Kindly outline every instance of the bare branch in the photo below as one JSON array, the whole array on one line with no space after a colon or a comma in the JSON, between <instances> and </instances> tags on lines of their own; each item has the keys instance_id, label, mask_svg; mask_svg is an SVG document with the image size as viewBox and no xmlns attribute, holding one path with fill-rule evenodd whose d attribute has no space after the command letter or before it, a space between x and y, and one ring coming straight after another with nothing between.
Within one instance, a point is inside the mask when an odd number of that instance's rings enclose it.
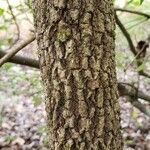
<instances>
[{"instance_id":1,"label":"bare branch","mask_svg":"<svg viewBox=\"0 0 150 150\"><path fill-rule=\"evenodd\" d=\"M21 42L17 45L12 48L9 53L7 53L4 57L0 59L0 67L12 57L19 51L26 46L35 40L35 36L31 36L26 40Z\"/></svg>"},{"instance_id":2,"label":"bare branch","mask_svg":"<svg viewBox=\"0 0 150 150\"><path fill-rule=\"evenodd\" d=\"M141 102L137 100L132 97L129 97L129 100L132 104L134 106L137 108L146 115L150 117L150 109L147 109Z\"/></svg>"},{"instance_id":3,"label":"bare branch","mask_svg":"<svg viewBox=\"0 0 150 150\"><path fill-rule=\"evenodd\" d=\"M126 38L126 39L128 42L131 52L135 55L137 54L136 49L133 43L129 33L128 32L125 28L124 26L119 19L116 13L115 14L115 19L118 26L122 32L123 34Z\"/></svg>"},{"instance_id":4,"label":"bare branch","mask_svg":"<svg viewBox=\"0 0 150 150\"><path fill-rule=\"evenodd\" d=\"M128 100L132 103L132 105L139 109L139 110L145 114L150 117L150 110L145 107L138 99L139 98L140 98L149 102L150 102L150 96L145 94L141 91L138 91L137 93L137 88L132 85L125 83L118 83L118 88L120 96L128 96Z\"/></svg>"},{"instance_id":5,"label":"bare branch","mask_svg":"<svg viewBox=\"0 0 150 150\"><path fill-rule=\"evenodd\" d=\"M140 75L145 77L150 78L150 75L145 72L139 72Z\"/></svg>"},{"instance_id":6,"label":"bare branch","mask_svg":"<svg viewBox=\"0 0 150 150\"><path fill-rule=\"evenodd\" d=\"M147 95L141 91L140 91L135 87L132 85L125 83L118 83L118 88L120 96L128 96L140 98L148 102L150 102L150 96L148 95Z\"/></svg>"},{"instance_id":7,"label":"bare branch","mask_svg":"<svg viewBox=\"0 0 150 150\"><path fill-rule=\"evenodd\" d=\"M150 15L142 12L131 10L127 9L115 8L116 11L120 11L134 14L143 16L147 18L148 19L150 19Z\"/></svg>"},{"instance_id":8,"label":"bare branch","mask_svg":"<svg viewBox=\"0 0 150 150\"><path fill-rule=\"evenodd\" d=\"M8 59L8 62L14 63L27 66L30 67L36 68L39 69L39 64L38 60L36 60L34 59L21 56L13 56L12 58ZM2 51L0 51L0 57L1 59L4 55L8 54L6 52Z\"/></svg>"}]
</instances>

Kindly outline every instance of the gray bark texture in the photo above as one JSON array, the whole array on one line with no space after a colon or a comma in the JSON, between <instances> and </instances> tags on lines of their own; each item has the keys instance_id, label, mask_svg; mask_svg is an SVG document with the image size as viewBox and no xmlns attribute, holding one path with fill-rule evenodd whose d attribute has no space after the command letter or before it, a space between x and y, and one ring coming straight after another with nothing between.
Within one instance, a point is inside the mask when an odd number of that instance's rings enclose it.
<instances>
[{"instance_id":1,"label":"gray bark texture","mask_svg":"<svg viewBox=\"0 0 150 150\"><path fill-rule=\"evenodd\" d=\"M116 76L115 67L114 34L115 26L113 5L111 0L35 0L33 3L34 16L35 20L36 36L38 44L41 73L44 85L46 97L46 109L48 121L48 132L49 136L50 150L122 150L122 138L120 128L120 110L118 102L118 97Z\"/></svg>"}]
</instances>

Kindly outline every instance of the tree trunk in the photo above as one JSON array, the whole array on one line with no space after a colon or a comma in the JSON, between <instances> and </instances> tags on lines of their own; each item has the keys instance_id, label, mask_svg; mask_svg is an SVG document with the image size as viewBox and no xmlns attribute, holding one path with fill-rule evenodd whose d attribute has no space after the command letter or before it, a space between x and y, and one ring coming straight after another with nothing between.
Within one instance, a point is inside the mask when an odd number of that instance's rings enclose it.
<instances>
[{"instance_id":1,"label":"tree trunk","mask_svg":"<svg viewBox=\"0 0 150 150\"><path fill-rule=\"evenodd\" d=\"M119 109L117 87L115 67L114 36L114 32L115 26L113 5L111 0L42 0L36 0L33 2L35 23L39 53L40 65L42 77L45 89L46 99L46 109L48 121L48 130L50 146L50 150L122 150L122 140L120 128L120 114Z\"/></svg>"}]
</instances>

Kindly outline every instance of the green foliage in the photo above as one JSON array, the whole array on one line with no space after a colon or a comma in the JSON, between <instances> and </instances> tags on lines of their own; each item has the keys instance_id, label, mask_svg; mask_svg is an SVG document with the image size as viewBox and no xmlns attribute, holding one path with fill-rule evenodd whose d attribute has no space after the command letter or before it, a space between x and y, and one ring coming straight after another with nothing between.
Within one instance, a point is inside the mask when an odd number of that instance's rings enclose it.
<instances>
[{"instance_id":1,"label":"green foliage","mask_svg":"<svg viewBox=\"0 0 150 150\"><path fill-rule=\"evenodd\" d=\"M126 145L133 145L134 143L135 142L131 139L127 139L129 140L125 140Z\"/></svg>"},{"instance_id":2,"label":"green foliage","mask_svg":"<svg viewBox=\"0 0 150 150\"><path fill-rule=\"evenodd\" d=\"M0 15L1 17L4 13L4 9L2 8L0 8Z\"/></svg>"},{"instance_id":3,"label":"green foliage","mask_svg":"<svg viewBox=\"0 0 150 150\"><path fill-rule=\"evenodd\" d=\"M41 135L43 135L43 144L46 148L47 147L49 146L49 141L47 137L48 130L46 125L43 125L39 127L37 132Z\"/></svg>"},{"instance_id":4,"label":"green foliage","mask_svg":"<svg viewBox=\"0 0 150 150\"><path fill-rule=\"evenodd\" d=\"M120 52L117 52L116 55L116 59L117 67L120 68L124 68L125 54Z\"/></svg>"},{"instance_id":5,"label":"green foliage","mask_svg":"<svg viewBox=\"0 0 150 150\"><path fill-rule=\"evenodd\" d=\"M48 132L47 131L47 126L45 125L43 125L38 128L38 133L41 134Z\"/></svg>"},{"instance_id":6,"label":"green foliage","mask_svg":"<svg viewBox=\"0 0 150 150\"><path fill-rule=\"evenodd\" d=\"M5 110L4 106L1 105L0 108L0 128L1 126L4 121L4 115L5 117L4 112L4 108ZM1 97L0 99L0 104L1 102ZM3 98L3 97L2 96L2 98Z\"/></svg>"},{"instance_id":7,"label":"green foliage","mask_svg":"<svg viewBox=\"0 0 150 150\"><path fill-rule=\"evenodd\" d=\"M10 9L6 0L0 0L0 30L2 39L1 37L0 42L0 49L4 50L12 46L16 41L18 37L19 33L19 31L17 30L11 31L12 29L12 27L17 29L16 22L19 27L20 27L20 23L23 19L25 21L29 20L31 24L33 20L32 17L32 12L31 8L32 8L31 4L32 0L14 1L15 2L11 1L9 2L11 7L12 13L10 10ZM13 11L13 15L15 16L15 20L12 14ZM7 33L7 34L4 33L8 32Z\"/></svg>"},{"instance_id":8,"label":"green foliage","mask_svg":"<svg viewBox=\"0 0 150 150\"><path fill-rule=\"evenodd\" d=\"M140 5L145 1L143 0L128 0L128 4L132 4L136 6ZM113 0L114 3L116 0ZM123 0L119 0L121 1Z\"/></svg>"},{"instance_id":9,"label":"green foliage","mask_svg":"<svg viewBox=\"0 0 150 150\"><path fill-rule=\"evenodd\" d=\"M25 0L25 4L27 5L29 9L32 9L32 0Z\"/></svg>"},{"instance_id":10,"label":"green foliage","mask_svg":"<svg viewBox=\"0 0 150 150\"><path fill-rule=\"evenodd\" d=\"M4 68L7 72L8 71L14 66L12 63L7 63L3 66L3 70Z\"/></svg>"},{"instance_id":11,"label":"green foliage","mask_svg":"<svg viewBox=\"0 0 150 150\"><path fill-rule=\"evenodd\" d=\"M127 64L131 62L133 58L133 56L128 53L123 52L119 51L117 51L116 54L116 64L118 69L124 69L125 68Z\"/></svg>"},{"instance_id":12,"label":"green foliage","mask_svg":"<svg viewBox=\"0 0 150 150\"><path fill-rule=\"evenodd\" d=\"M0 25L0 30L6 30L7 29L6 25Z\"/></svg>"},{"instance_id":13,"label":"green foliage","mask_svg":"<svg viewBox=\"0 0 150 150\"><path fill-rule=\"evenodd\" d=\"M136 120L137 119L139 115L137 111L134 110L131 115L132 115L132 118Z\"/></svg>"},{"instance_id":14,"label":"green foliage","mask_svg":"<svg viewBox=\"0 0 150 150\"><path fill-rule=\"evenodd\" d=\"M0 76L3 77L0 83L0 91L4 91L7 96L13 98L12 102L17 102L18 99L19 101L19 95L24 95L30 97L34 99L33 102L34 105L37 106L41 104L41 93L42 89L41 80L39 73L39 71L32 69L34 70L30 70L23 68L22 68L18 65L10 63L7 63L3 65L1 69ZM0 97L0 101L2 97L2 100L2 101L7 98L1 95ZM6 88L7 90L7 95L6 92Z\"/></svg>"},{"instance_id":15,"label":"green foliage","mask_svg":"<svg viewBox=\"0 0 150 150\"><path fill-rule=\"evenodd\" d=\"M7 135L5 138L5 141L9 143L10 143L16 139L16 136Z\"/></svg>"},{"instance_id":16,"label":"green foliage","mask_svg":"<svg viewBox=\"0 0 150 150\"><path fill-rule=\"evenodd\" d=\"M144 61L137 69L137 71L143 71L146 67L146 65Z\"/></svg>"},{"instance_id":17,"label":"green foliage","mask_svg":"<svg viewBox=\"0 0 150 150\"><path fill-rule=\"evenodd\" d=\"M132 5L138 6L142 4L144 0L129 0L128 4L129 3L130 4L134 4Z\"/></svg>"},{"instance_id":18,"label":"green foliage","mask_svg":"<svg viewBox=\"0 0 150 150\"><path fill-rule=\"evenodd\" d=\"M35 107L39 107L37 106L41 105L42 102L40 97L37 95L38 96L34 96L32 100L33 103Z\"/></svg>"}]
</instances>

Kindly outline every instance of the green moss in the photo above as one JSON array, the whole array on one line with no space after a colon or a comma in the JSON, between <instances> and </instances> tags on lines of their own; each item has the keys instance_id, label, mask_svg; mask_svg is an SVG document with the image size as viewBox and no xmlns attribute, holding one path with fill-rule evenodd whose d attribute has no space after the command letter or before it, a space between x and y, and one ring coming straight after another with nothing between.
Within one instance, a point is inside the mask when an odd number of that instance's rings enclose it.
<instances>
[{"instance_id":1,"label":"green moss","mask_svg":"<svg viewBox=\"0 0 150 150\"><path fill-rule=\"evenodd\" d=\"M67 41L71 36L71 30L70 29L63 26L59 29L57 36L58 41L63 42Z\"/></svg>"}]
</instances>

